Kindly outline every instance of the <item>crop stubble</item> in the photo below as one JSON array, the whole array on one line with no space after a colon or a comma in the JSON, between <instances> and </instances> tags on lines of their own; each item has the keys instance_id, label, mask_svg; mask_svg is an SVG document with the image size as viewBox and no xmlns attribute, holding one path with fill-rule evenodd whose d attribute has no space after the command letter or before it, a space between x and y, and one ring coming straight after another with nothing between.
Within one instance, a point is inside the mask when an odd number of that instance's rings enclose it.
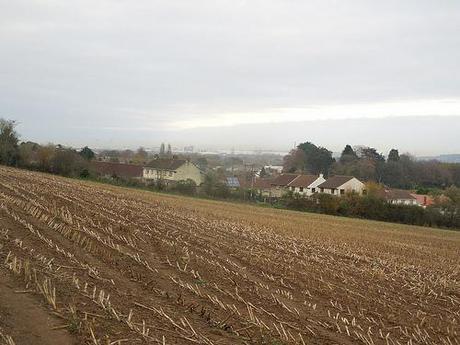
<instances>
[{"instance_id":1,"label":"crop stubble","mask_svg":"<svg viewBox=\"0 0 460 345\"><path fill-rule=\"evenodd\" d=\"M65 328L83 343L96 344L425 344L459 344L460 294L459 233L267 209L154 194L76 181L48 175L0 167L0 271L14 275L17 287L42 300L52 314L60 317ZM0 328L0 342L10 336Z\"/></svg>"}]
</instances>

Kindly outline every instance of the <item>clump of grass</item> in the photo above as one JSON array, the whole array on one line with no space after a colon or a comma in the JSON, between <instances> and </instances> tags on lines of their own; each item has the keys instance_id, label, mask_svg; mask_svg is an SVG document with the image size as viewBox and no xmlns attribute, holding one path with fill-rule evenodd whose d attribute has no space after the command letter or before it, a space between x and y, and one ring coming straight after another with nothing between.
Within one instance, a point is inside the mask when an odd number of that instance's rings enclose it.
<instances>
[{"instance_id":1,"label":"clump of grass","mask_svg":"<svg viewBox=\"0 0 460 345\"><path fill-rule=\"evenodd\" d=\"M202 286L205 286L207 283L207 281L200 279L196 279L195 282L195 284Z\"/></svg>"},{"instance_id":2,"label":"clump of grass","mask_svg":"<svg viewBox=\"0 0 460 345\"><path fill-rule=\"evenodd\" d=\"M69 309L71 316L67 329L70 333L75 334L79 333L82 325L82 323L79 317L78 316L76 307L72 305L69 305Z\"/></svg>"}]
</instances>

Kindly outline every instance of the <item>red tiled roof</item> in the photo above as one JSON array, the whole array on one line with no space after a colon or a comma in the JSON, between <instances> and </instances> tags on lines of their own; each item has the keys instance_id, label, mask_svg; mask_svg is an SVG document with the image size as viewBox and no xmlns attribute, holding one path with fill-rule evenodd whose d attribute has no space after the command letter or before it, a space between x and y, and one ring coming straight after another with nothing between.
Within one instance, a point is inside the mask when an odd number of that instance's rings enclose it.
<instances>
[{"instance_id":1,"label":"red tiled roof","mask_svg":"<svg viewBox=\"0 0 460 345\"><path fill-rule=\"evenodd\" d=\"M318 176L314 175L298 175L295 179L290 182L287 186L292 187L307 187L313 183L314 181L318 179Z\"/></svg>"},{"instance_id":2,"label":"red tiled roof","mask_svg":"<svg viewBox=\"0 0 460 345\"><path fill-rule=\"evenodd\" d=\"M239 176L238 179L239 184L241 188L250 188L251 186L251 181L242 176Z\"/></svg>"},{"instance_id":3,"label":"red tiled roof","mask_svg":"<svg viewBox=\"0 0 460 345\"><path fill-rule=\"evenodd\" d=\"M431 196L412 193L411 195L416 199L418 204L424 206L429 206L434 204L434 200Z\"/></svg>"},{"instance_id":4,"label":"red tiled roof","mask_svg":"<svg viewBox=\"0 0 460 345\"><path fill-rule=\"evenodd\" d=\"M273 181L273 179L267 178L258 178L256 179L255 180L253 186L256 189L270 189L272 185Z\"/></svg>"},{"instance_id":5,"label":"red tiled roof","mask_svg":"<svg viewBox=\"0 0 460 345\"><path fill-rule=\"evenodd\" d=\"M290 183L298 176L300 175L296 174L287 174L285 173L280 175L273 180L271 184L277 186L286 186Z\"/></svg>"},{"instance_id":6,"label":"red tiled roof","mask_svg":"<svg viewBox=\"0 0 460 345\"><path fill-rule=\"evenodd\" d=\"M318 186L318 188L325 188L329 189L334 188L334 189L339 187L354 178L353 176L347 176L337 175L327 179L327 180Z\"/></svg>"},{"instance_id":7,"label":"red tiled roof","mask_svg":"<svg viewBox=\"0 0 460 345\"><path fill-rule=\"evenodd\" d=\"M127 178L139 178L143 176L143 167L139 165L127 164L107 162L93 161L91 164L93 168L98 174L103 175L107 175L120 177Z\"/></svg>"}]
</instances>

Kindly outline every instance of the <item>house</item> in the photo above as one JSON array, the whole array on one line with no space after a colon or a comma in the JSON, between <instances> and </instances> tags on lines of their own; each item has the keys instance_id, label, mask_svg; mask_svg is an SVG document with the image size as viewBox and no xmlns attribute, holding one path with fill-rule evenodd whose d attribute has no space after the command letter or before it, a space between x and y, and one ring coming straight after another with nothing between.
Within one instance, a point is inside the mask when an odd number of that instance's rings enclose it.
<instances>
[{"instance_id":1,"label":"house","mask_svg":"<svg viewBox=\"0 0 460 345\"><path fill-rule=\"evenodd\" d=\"M99 176L109 177L111 178L136 179L142 179L143 175L143 167L139 165L118 163L107 162L97 161L91 161L91 169L96 172Z\"/></svg>"},{"instance_id":2,"label":"house","mask_svg":"<svg viewBox=\"0 0 460 345\"><path fill-rule=\"evenodd\" d=\"M278 198L285 194L287 190L287 186L296 178L300 175L296 174L283 173L272 180L271 185L271 196L274 197Z\"/></svg>"},{"instance_id":3,"label":"house","mask_svg":"<svg viewBox=\"0 0 460 345\"><path fill-rule=\"evenodd\" d=\"M425 195L413 193L411 194L416 200L418 205L425 208L434 204L435 203L434 199L430 196L429 195Z\"/></svg>"},{"instance_id":4,"label":"house","mask_svg":"<svg viewBox=\"0 0 460 345\"><path fill-rule=\"evenodd\" d=\"M155 181L162 180L167 184L176 183L176 182L191 179L199 186L204 182L204 172L188 160L180 159L155 159L143 168L143 177L146 181L151 180Z\"/></svg>"},{"instance_id":5,"label":"house","mask_svg":"<svg viewBox=\"0 0 460 345\"><path fill-rule=\"evenodd\" d=\"M318 191L318 186L326 181L322 174L318 175L320 176L314 175L297 175L291 182L287 184L287 188L294 193L297 193L304 196L310 196Z\"/></svg>"},{"instance_id":6,"label":"house","mask_svg":"<svg viewBox=\"0 0 460 345\"><path fill-rule=\"evenodd\" d=\"M383 197L388 203L392 204L401 205L418 205L417 200L417 198L412 195L410 191L398 189L392 189L386 188L381 191L382 198Z\"/></svg>"},{"instance_id":7,"label":"house","mask_svg":"<svg viewBox=\"0 0 460 345\"><path fill-rule=\"evenodd\" d=\"M318 188L320 193L324 193L339 196L343 195L348 192L354 192L360 195L364 193L365 189L365 185L355 177L351 176L336 175L327 179L326 181L318 185L316 188Z\"/></svg>"},{"instance_id":8,"label":"house","mask_svg":"<svg viewBox=\"0 0 460 345\"><path fill-rule=\"evenodd\" d=\"M319 191L318 186L319 185L326 181L321 173L318 177L318 175L308 175L298 174L284 173L271 180L270 192L268 194L267 188L265 188L265 192L271 197L279 198L288 191L300 194L304 196L310 196L315 193ZM264 182L266 187L266 182Z\"/></svg>"},{"instance_id":9,"label":"house","mask_svg":"<svg viewBox=\"0 0 460 345\"><path fill-rule=\"evenodd\" d=\"M253 184L252 188L260 193L261 197L268 198L272 197L272 185L273 179L271 178L256 178L253 183Z\"/></svg>"},{"instance_id":10,"label":"house","mask_svg":"<svg viewBox=\"0 0 460 345\"><path fill-rule=\"evenodd\" d=\"M257 172L257 176L260 176L261 173L263 168L264 172L269 175L276 176L282 173L283 167L284 166L267 165L265 166L261 169L261 170Z\"/></svg>"}]
</instances>

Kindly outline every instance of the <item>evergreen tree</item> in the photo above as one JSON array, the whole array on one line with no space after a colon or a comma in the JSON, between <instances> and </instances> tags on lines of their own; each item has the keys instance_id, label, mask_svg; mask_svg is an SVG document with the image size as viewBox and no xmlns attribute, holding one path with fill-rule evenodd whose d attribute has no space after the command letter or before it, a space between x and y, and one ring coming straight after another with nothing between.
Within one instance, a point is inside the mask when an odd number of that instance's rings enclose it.
<instances>
[{"instance_id":1,"label":"evergreen tree","mask_svg":"<svg viewBox=\"0 0 460 345\"><path fill-rule=\"evenodd\" d=\"M0 164L11 165L16 165L18 161L19 155L18 136L15 130L16 123L14 121L10 121L2 119L0 119Z\"/></svg>"},{"instance_id":2,"label":"evergreen tree","mask_svg":"<svg viewBox=\"0 0 460 345\"><path fill-rule=\"evenodd\" d=\"M340 163L349 163L358 160L358 157L356 153L351 146L347 144L342 152L340 159Z\"/></svg>"},{"instance_id":3,"label":"evergreen tree","mask_svg":"<svg viewBox=\"0 0 460 345\"><path fill-rule=\"evenodd\" d=\"M384 156L378 152L375 148L369 147L364 147L360 149L360 154L361 158L366 159L373 162L377 163L380 162L384 162L385 160Z\"/></svg>"},{"instance_id":4,"label":"evergreen tree","mask_svg":"<svg viewBox=\"0 0 460 345\"><path fill-rule=\"evenodd\" d=\"M92 160L95 156L94 152L87 146L85 146L79 153L84 159L88 160Z\"/></svg>"},{"instance_id":5,"label":"evergreen tree","mask_svg":"<svg viewBox=\"0 0 460 345\"><path fill-rule=\"evenodd\" d=\"M304 162L303 170L311 173L316 174L323 173L327 175L332 165L335 161L332 156L332 152L323 147L319 147L309 142L305 142L297 146L299 150L303 151L305 159Z\"/></svg>"},{"instance_id":6,"label":"evergreen tree","mask_svg":"<svg viewBox=\"0 0 460 345\"><path fill-rule=\"evenodd\" d=\"M397 149L391 149L389 153L387 161L389 161L396 162L400 160L400 158L399 153Z\"/></svg>"},{"instance_id":7,"label":"evergreen tree","mask_svg":"<svg viewBox=\"0 0 460 345\"><path fill-rule=\"evenodd\" d=\"M262 178L266 177L268 175L265 169L265 167L262 167L261 172L260 170L259 176Z\"/></svg>"}]
</instances>

